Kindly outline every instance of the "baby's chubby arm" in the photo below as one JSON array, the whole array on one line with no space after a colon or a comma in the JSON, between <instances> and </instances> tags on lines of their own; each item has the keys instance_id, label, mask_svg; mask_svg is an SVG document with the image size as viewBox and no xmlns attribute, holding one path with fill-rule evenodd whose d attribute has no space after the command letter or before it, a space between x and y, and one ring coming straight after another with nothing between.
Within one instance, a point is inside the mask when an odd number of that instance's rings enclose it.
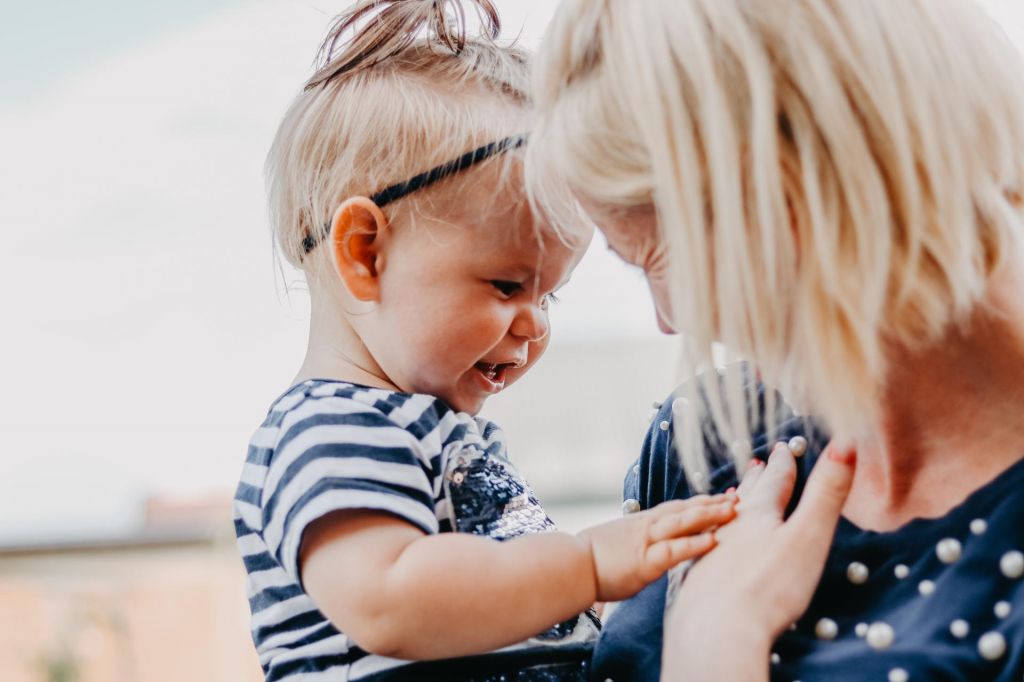
<instances>
[{"instance_id":1,"label":"baby's chubby arm","mask_svg":"<svg viewBox=\"0 0 1024 682\"><path fill-rule=\"evenodd\" d=\"M702 555L715 546L714 529L734 518L735 496L723 495L670 501L651 509L585 530L578 535L555 532L530 534L504 542L464 533L429 534L394 516L378 511L344 511L323 517L306 529L299 554L303 586L323 613L365 651L408 660L436 659L481 653L519 642L584 611L596 601L615 601L631 596L678 563Z\"/></svg>"}]
</instances>

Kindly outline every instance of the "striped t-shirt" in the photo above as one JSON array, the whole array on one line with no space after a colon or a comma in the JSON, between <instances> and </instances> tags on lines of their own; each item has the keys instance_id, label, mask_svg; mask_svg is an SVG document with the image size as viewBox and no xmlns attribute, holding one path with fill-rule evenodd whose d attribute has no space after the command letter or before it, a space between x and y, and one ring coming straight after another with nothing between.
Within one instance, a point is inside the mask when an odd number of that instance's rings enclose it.
<instances>
[{"instance_id":1,"label":"striped t-shirt","mask_svg":"<svg viewBox=\"0 0 1024 682\"><path fill-rule=\"evenodd\" d=\"M398 679L415 668L408 662L369 654L327 620L301 586L297 559L303 532L314 521L336 510L379 510L398 516L429 534L444 532L467 532L504 540L526 533L554 530L553 525L528 485L507 459L503 434L493 422L454 411L433 396L400 393L335 381L312 380L297 384L276 401L251 440L234 504L237 539L247 572L253 638L267 680L345 680ZM584 614L519 645L502 650L502 657L541 651L548 661L556 647L566 651L594 641L599 627L589 614ZM434 661L430 669L448 679Z\"/></svg>"}]
</instances>

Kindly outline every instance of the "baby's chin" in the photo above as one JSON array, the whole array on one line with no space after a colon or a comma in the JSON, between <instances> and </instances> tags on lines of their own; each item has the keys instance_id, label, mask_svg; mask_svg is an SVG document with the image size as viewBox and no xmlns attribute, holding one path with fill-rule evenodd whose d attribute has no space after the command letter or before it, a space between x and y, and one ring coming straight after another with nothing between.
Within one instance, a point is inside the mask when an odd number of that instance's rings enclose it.
<instances>
[{"instance_id":1,"label":"baby's chin","mask_svg":"<svg viewBox=\"0 0 1024 682\"><path fill-rule=\"evenodd\" d=\"M455 410L459 412L474 416L478 415L485 407L487 401L507 389L508 384L497 394L469 395L458 395L450 396L438 395L442 400Z\"/></svg>"},{"instance_id":2,"label":"baby's chin","mask_svg":"<svg viewBox=\"0 0 1024 682\"><path fill-rule=\"evenodd\" d=\"M455 411L475 416L483 410L488 400L505 392L524 375L533 363L530 363L527 367L511 370L506 374L503 387L496 393L466 391L464 385L455 387L449 390L432 390L425 388L415 392L424 393L435 396L444 402Z\"/></svg>"},{"instance_id":3,"label":"baby's chin","mask_svg":"<svg viewBox=\"0 0 1024 682\"><path fill-rule=\"evenodd\" d=\"M491 396L485 395L477 395L456 389L441 390L434 386L433 390L427 389L422 389L416 392L423 394L434 396L456 412L464 413L474 416L480 412L483 408L486 401Z\"/></svg>"},{"instance_id":4,"label":"baby's chin","mask_svg":"<svg viewBox=\"0 0 1024 682\"><path fill-rule=\"evenodd\" d=\"M459 399L445 399L442 395L441 397L444 401L457 412L464 413L472 416L476 416L483 409L486 402L486 398L482 398L474 400L465 398Z\"/></svg>"}]
</instances>

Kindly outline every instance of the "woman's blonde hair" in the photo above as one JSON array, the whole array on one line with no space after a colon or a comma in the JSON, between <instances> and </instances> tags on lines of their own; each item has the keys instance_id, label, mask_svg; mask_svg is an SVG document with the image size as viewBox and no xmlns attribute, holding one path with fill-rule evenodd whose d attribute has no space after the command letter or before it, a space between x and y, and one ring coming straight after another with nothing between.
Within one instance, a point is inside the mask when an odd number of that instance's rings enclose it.
<instances>
[{"instance_id":1,"label":"woman's blonde hair","mask_svg":"<svg viewBox=\"0 0 1024 682\"><path fill-rule=\"evenodd\" d=\"M710 365L715 341L753 362L765 381L823 420L835 437L859 436L876 413L889 350L933 342L952 324L962 322L983 295L991 275L1021 238L1024 171L1024 82L1019 55L993 21L969 0L563 0L535 61L535 104L540 116L528 150L528 182L536 202L552 211L565 207L564 184L577 197L624 210L654 205L671 265L674 317L688 338L690 366ZM725 400L716 427L743 442L752 426Z\"/></svg>"},{"instance_id":2,"label":"woman's blonde hair","mask_svg":"<svg viewBox=\"0 0 1024 682\"><path fill-rule=\"evenodd\" d=\"M304 269L308 275L327 261L308 254L337 207L349 197L377 192L458 157L482 145L522 131L529 103L529 63L523 50L495 43L501 24L491 0L361 0L336 19L320 49L316 71L293 102L280 125L266 163L271 223L279 253L291 264ZM410 213L421 196L414 194L391 209L391 219ZM482 30L478 37L468 37L466 4L479 16Z\"/></svg>"}]
</instances>

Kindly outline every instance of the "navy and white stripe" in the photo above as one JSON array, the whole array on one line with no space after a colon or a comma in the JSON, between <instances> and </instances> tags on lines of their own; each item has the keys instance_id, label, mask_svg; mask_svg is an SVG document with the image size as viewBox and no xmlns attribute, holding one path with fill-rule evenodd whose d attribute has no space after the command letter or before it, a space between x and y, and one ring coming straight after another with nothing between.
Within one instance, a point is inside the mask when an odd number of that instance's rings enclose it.
<instances>
[{"instance_id":1,"label":"navy and white stripe","mask_svg":"<svg viewBox=\"0 0 1024 682\"><path fill-rule=\"evenodd\" d=\"M330 381L306 381L292 388L273 404L266 418L251 440L234 501L237 540L248 576L248 594L252 616L252 634L267 680L358 680L408 663L367 654L323 616L302 588L298 568L299 546L304 530L317 519L332 512L351 509L374 509L394 514L430 534L452 531L455 515L444 476L452 461L480 455L506 464L502 432L492 423L454 411L432 396L400 393ZM549 530L552 524L541 511L542 520L527 532ZM508 464L510 476L518 476Z\"/></svg>"}]
</instances>

